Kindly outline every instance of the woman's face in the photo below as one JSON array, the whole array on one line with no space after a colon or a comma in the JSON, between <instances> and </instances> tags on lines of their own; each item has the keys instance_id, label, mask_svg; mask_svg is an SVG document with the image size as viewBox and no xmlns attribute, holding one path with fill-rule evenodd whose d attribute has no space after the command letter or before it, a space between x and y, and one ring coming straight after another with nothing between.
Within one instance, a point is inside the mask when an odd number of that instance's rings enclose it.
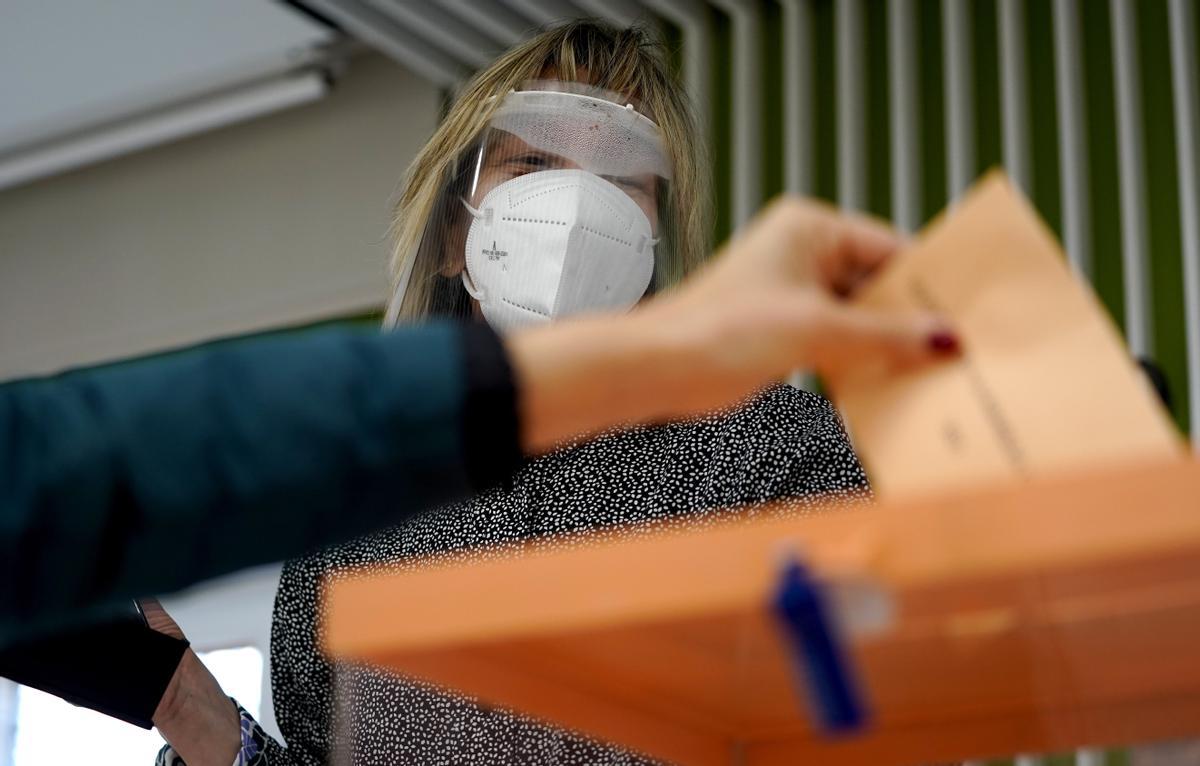
<instances>
[{"instance_id":1,"label":"woman's face","mask_svg":"<svg viewBox=\"0 0 1200 766\"><path fill-rule=\"evenodd\" d=\"M473 208L481 208L488 194L506 182L527 174L545 171L574 169L592 172L600 168L631 172L622 175L596 174L623 191L647 217L653 237L660 237L659 204L664 188L662 158L642 159L650 152L645 143L632 145L624 157L600 154L623 145L622 141L644 140L645 133L638 134L635 130L610 136L571 132L581 130L605 130L603 117L589 127L587 120L556 137L550 137L551 145L558 140L564 148L553 151L532 145L514 132L495 126L489 127L471 168L466 168L467 182L464 199ZM466 240L473 220L465 206L454 204L454 221L446 230L441 275L456 278L464 272ZM472 298L474 314L481 318L482 312L477 301ZM535 122L530 126L535 129L544 129Z\"/></svg>"},{"instance_id":2,"label":"woman's face","mask_svg":"<svg viewBox=\"0 0 1200 766\"><path fill-rule=\"evenodd\" d=\"M472 207L478 208L487 194L506 181L534 172L562 169L582 169L578 163L553 153L537 149L511 133L492 129L479 158L478 174L468 201ZM659 217L658 212L659 178L654 172L629 176L600 176L623 190L647 216L654 236L658 236ZM464 208L456 206L457 221L448 230L443 275L449 277L459 276L465 267L465 250L467 235L472 220ZM478 302L472 299L473 312L478 319L482 317Z\"/></svg>"}]
</instances>

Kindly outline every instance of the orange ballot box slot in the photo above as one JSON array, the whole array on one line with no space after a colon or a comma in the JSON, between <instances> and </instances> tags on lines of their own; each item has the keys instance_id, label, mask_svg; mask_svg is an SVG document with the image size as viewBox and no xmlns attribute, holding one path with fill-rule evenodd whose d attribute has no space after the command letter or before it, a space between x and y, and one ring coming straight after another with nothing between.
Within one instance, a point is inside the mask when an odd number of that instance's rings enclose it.
<instances>
[{"instance_id":1,"label":"orange ballot box slot","mask_svg":"<svg viewBox=\"0 0 1200 766\"><path fill-rule=\"evenodd\" d=\"M953 324L965 348L961 359L901 375L866 365L831 384L881 499L876 505L787 520L737 522L600 545L566 541L560 547L473 563L448 557L415 571L360 578L344 573L326 584L325 650L337 659L378 664L659 758L689 764L916 764L1200 734L1200 464L1184 455L1182 444L1094 296L1072 275L1049 232L1004 178L994 173L919 237L859 299L894 312L938 310ZM796 630L786 634L771 605L788 557L801 561L829 595L861 591L884 603L885 618L863 631L852 599L827 598L847 625L844 650L867 712L866 726L839 738L816 731L796 673Z\"/></svg>"},{"instance_id":2,"label":"orange ballot box slot","mask_svg":"<svg viewBox=\"0 0 1200 766\"><path fill-rule=\"evenodd\" d=\"M999 172L982 180L957 206L930 225L857 300L887 311L935 311L947 318L960 337L964 352L960 360L898 376L866 365L830 385L878 494L931 489L997 479L1039 475L1092 463L1179 453L1183 445L1140 369L1124 347L1117 330L1090 289L1070 272L1065 256L1035 212Z\"/></svg>"}]
</instances>

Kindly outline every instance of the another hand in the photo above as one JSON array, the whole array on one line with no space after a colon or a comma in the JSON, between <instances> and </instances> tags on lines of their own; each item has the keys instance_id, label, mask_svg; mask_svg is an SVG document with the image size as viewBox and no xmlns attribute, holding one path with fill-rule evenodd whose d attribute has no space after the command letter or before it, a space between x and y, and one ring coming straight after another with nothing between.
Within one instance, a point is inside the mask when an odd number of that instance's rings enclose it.
<instances>
[{"instance_id":1,"label":"another hand","mask_svg":"<svg viewBox=\"0 0 1200 766\"><path fill-rule=\"evenodd\" d=\"M192 649L187 648L153 716L153 722L164 738L189 766L227 766L233 762L241 745L240 724L238 710ZM156 599L143 599L140 603L148 624L154 630L179 639L185 638L182 630Z\"/></svg>"}]
</instances>

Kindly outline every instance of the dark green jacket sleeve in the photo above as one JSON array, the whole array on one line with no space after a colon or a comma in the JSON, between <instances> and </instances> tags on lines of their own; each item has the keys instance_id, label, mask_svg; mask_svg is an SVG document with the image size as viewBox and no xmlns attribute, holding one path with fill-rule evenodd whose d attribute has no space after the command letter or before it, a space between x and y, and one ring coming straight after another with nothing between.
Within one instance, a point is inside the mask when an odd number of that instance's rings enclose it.
<instances>
[{"instance_id":1,"label":"dark green jacket sleeve","mask_svg":"<svg viewBox=\"0 0 1200 766\"><path fill-rule=\"evenodd\" d=\"M448 324L386 333L343 330L220 344L165 358L0 385L0 638L18 632L124 598L164 592L249 565L282 559L370 529L390 525L419 510L461 496L470 490L463 452L464 363L459 330Z\"/></svg>"}]
</instances>

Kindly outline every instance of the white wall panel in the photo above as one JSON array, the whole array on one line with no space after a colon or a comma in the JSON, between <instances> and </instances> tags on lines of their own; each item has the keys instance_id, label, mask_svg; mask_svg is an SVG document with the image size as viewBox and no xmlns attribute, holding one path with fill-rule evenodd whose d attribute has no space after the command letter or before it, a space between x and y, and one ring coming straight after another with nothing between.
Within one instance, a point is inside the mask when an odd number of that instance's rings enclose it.
<instances>
[{"instance_id":1,"label":"white wall panel","mask_svg":"<svg viewBox=\"0 0 1200 766\"><path fill-rule=\"evenodd\" d=\"M434 128L440 106L438 89L377 56L355 59L340 86L321 102L0 193L0 377L11 377L160 350L205 339L320 319L379 306L386 296L390 199L404 169Z\"/></svg>"}]
</instances>

